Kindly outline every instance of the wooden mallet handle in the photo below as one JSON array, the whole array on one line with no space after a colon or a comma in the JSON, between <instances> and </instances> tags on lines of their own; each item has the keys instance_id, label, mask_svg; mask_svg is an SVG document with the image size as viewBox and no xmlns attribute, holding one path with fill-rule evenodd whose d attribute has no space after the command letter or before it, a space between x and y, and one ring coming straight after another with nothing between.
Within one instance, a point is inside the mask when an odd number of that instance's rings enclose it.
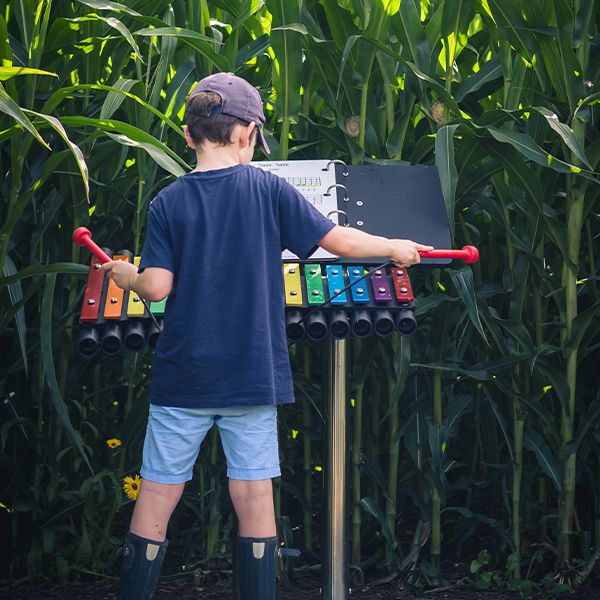
<instances>
[{"instance_id":1,"label":"wooden mallet handle","mask_svg":"<svg viewBox=\"0 0 600 600\"><path fill-rule=\"evenodd\" d=\"M102 263L106 263L112 260L96 243L92 241L92 233L85 227L79 227L73 232L72 237L73 241L78 245L87 247Z\"/></svg>"}]
</instances>

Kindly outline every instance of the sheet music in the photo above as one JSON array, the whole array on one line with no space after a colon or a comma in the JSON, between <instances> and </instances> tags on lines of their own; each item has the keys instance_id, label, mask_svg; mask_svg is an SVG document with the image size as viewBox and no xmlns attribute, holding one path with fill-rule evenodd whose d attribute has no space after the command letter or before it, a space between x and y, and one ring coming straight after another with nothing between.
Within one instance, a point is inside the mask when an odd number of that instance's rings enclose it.
<instances>
[{"instance_id":1,"label":"sheet music","mask_svg":"<svg viewBox=\"0 0 600 600\"><path fill-rule=\"evenodd\" d=\"M271 172L283 178L296 188L299 192L325 216L332 211L337 210L337 189L331 187L336 185L335 168L332 164L327 171L328 160L300 160L298 161L263 161L251 162L252 165ZM309 259L319 259L336 258L335 256L319 247ZM298 260L298 257L286 249L282 254L282 260ZM337 213L329 216L330 220L338 224L338 217ZM329 193L326 191L331 188Z\"/></svg>"}]
</instances>

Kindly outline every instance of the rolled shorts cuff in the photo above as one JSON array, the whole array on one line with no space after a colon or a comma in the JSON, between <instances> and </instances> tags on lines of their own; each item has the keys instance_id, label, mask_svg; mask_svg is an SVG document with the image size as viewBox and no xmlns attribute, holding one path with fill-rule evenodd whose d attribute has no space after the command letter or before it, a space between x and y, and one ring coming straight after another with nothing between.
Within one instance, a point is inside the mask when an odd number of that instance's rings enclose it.
<instances>
[{"instance_id":1,"label":"rolled shorts cuff","mask_svg":"<svg viewBox=\"0 0 600 600\"><path fill-rule=\"evenodd\" d=\"M193 470L188 473L180 475L166 474L142 467L140 474L143 479L163 484L181 484L193 479Z\"/></svg>"},{"instance_id":2,"label":"rolled shorts cuff","mask_svg":"<svg viewBox=\"0 0 600 600\"><path fill-rule=\"evenodd\" d=\"M260 469L240 468L228 467L227 472L227 477L233 479L249 481L268 479L281 476L281 472L279 464L274 466Z\"/></svg>"}]
</instances>

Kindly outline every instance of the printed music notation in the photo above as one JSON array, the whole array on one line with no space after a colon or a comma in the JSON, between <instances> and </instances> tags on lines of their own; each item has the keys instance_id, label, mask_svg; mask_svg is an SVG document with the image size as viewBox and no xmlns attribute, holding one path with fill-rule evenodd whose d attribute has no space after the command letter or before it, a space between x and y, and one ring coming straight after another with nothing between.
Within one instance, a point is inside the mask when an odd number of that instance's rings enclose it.
<instances>
[{"instance_id":1,"label":"printed music notation","mask_svg":"<svg viewBox=\"0 0 600 600\"><path fill-rule=\"evenodd\" d=\"M292 185L297 188L311 187L312 188L321 186L321 177L286 177L285 179Z\"/></svg>"},{"instance_id":2,"label":"printed music notation","mask_svg":"<svg viewBox=\"0 0 600 600\"><path fill-rule=\"evenodd\" d=\"M298 161L266 161L252 162L253 165L269 171L283 178L292 185L320 212L326 216L338 209L337 202L337 191L331 188L336 185L335 167L327 168L329 160L300 160ZM320 248L310 257L314 259L334 258L333 255ZM298 258L289 251L284 251L282 258L287 260ZM335 213L328 217L338 225L339 221Z\"/></svg>"}]
</instances>

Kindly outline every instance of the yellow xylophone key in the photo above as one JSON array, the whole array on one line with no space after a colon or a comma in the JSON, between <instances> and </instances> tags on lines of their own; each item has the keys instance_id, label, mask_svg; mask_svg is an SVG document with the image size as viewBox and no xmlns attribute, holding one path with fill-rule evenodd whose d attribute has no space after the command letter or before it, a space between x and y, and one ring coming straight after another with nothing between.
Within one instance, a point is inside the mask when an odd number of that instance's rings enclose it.
<instances>
[{"instance_id":1,"label":"yellow xylophone key","mask_svg":"<svg viewBox=\"0 0 600 600\"><path fill-rule=\"evenodd\" d=\"M138 295L132 291L129 292L127 311L127 317L144 317L144 306L140 299ZM141 256L136 256L133 261L135 266L139 266Z\"/></svg>"},{"instance_id":2,"label":"yellow xylophone key","mask_svg":"<svg viewBox=\"0 0 600 600\"><path fill-rule=\"evenodd\" d=\"M287 306L302 306L303 302L299 263L284 263L283 267L284 273L285 301Z\"/></svg>"}]
</instances>

